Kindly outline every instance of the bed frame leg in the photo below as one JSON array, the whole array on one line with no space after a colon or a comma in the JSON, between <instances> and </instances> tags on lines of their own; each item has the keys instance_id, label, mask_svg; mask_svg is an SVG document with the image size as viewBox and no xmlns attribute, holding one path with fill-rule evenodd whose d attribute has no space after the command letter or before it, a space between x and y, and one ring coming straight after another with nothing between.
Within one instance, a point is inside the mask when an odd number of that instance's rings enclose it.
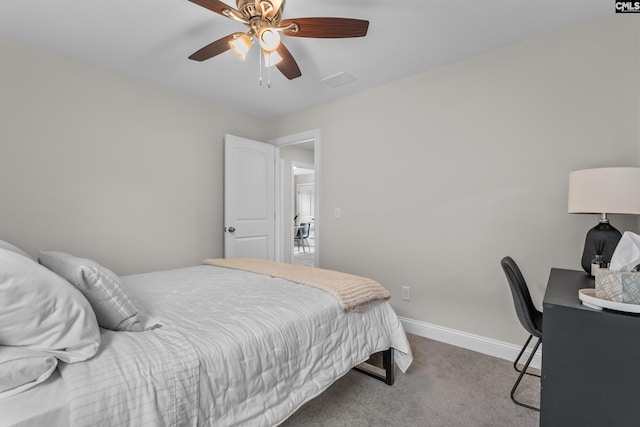
<instances>
[{"instance_id":1,"label":"bed frame leg","mask_svg":"<svg viewBox=\"0 0 640 427\"><path fill-rule=\"evenodd\" d=\"M393 348L388 349L383 351L382 354L383 369L365 362L353 368L354 369L365 374L382 381L389 385L393 385L395 381L394 356Z\"/></svg>"}]
</instances>

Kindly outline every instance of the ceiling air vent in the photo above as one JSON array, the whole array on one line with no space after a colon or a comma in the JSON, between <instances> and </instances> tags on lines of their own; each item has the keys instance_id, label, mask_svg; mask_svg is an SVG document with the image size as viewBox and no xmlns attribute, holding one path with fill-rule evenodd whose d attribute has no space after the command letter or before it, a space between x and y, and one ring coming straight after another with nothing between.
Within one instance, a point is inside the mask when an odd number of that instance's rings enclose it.
<instances>
[{"instance_id":1,"label":"ceiling air vent","mask_svg":"<svg viewBox=\"0 0 640 427\"><path fill-rule=\"evenodd\" d=\"M331 88L336 88L352 82L357 80L355 77L345 72L341 72L334 75L325 78L320 81Z\"/></svg>"}]
</instances>

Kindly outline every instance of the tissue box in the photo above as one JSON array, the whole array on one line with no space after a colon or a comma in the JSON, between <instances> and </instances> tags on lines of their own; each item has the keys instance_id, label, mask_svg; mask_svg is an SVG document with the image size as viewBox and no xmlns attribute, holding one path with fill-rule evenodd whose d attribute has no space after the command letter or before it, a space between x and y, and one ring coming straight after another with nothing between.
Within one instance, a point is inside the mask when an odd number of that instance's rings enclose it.
<instances>
[{"instance_id":1,"label":"tissue box","mask_svg":"<svg viewBox=\"0 0 640 427\"><path fill-rule=\"evenodd\" d=\"M615 302L634 304L640 304L640 272L625 272L613 271L602 268L596 271L595 278L595 297Z\"/></svg>"}]
</instances>

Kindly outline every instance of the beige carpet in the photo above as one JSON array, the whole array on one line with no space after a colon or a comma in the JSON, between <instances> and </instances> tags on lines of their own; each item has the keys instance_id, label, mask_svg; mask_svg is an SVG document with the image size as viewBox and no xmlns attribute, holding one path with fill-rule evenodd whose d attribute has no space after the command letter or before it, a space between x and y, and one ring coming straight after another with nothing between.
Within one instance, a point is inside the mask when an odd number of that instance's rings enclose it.
<instances>
[{"instance_id":1,"label":"beige carpet","mask_svg":"<svg viewBox=\"0 0 640 427\"><path fill-rule=\"evenodd\" d=\"M414 362L406 373L397 372L396 384L390 386L353 370L335 383L321 395L305 405L281 425L288 427L301 426L417 426L426 427L455 426L518 427L539 426L539 413L516 405L510 400L509 392L517 376L510 362L409 334L409 338L414 354ZM518 395L526 402L539 406L540 379L525 375Z\"/></svg>"}]
</instances>

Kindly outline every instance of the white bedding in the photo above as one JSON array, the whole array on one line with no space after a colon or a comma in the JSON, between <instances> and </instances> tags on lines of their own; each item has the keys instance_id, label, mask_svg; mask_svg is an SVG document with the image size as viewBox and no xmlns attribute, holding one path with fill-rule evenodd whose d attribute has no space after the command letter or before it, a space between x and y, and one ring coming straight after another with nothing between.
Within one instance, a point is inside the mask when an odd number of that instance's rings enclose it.
<instances>
[{"instance_id":1,"label":"white bedding","mask_svg":"<svg viewBox=\"0 0 640 427\"><path fill-rule=\"evenodd\" d=\"M35 387L5 399L0 399L0 427L22 427L69 426L69 415L67 393L64 383L57 370L47 379Z\"/></svg>"},{"instance_id":2,"label":"white bedding","mask_svg":"<svg viewBox=\"0 0 640 427\"><path fill-rule=\"evenodd\" d=\"M70 395L70 420L72 426L103 424L125 426L160 425L237 425L270 426L279 424L304 403L320 393L354 366L366 360L372 353L394 347L396 363L403 372L412 361L412 353L401 325L388 302L380 303L364 313L344 311L332 296L318 289L252 273L204 265L180 269L122 277L123 288L139 307L162 322L163 328L142 332L124 332L102 331L102 347L95 357L85 362L70 364L61 363L59 368Z\"/></svg>"}]
</instances>

